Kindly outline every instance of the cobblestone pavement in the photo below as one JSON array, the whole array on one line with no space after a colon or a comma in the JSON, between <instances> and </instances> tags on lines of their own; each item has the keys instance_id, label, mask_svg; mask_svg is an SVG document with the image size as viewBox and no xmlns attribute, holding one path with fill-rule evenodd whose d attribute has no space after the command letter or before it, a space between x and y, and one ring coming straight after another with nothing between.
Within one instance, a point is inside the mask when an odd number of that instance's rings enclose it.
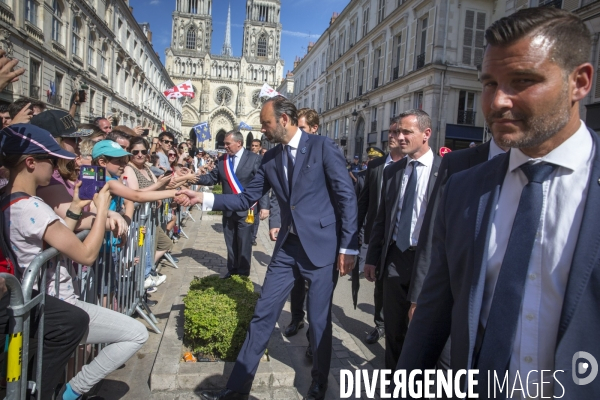
<instances>
[{"instance_id":1,"label":"cobblestone pavement","mask_svg":"<svg viewBox=\"0 0 600 400\"><path fill-rule=\"evenodd\" d=\"M365 345L363 339L372 328L373 300L373 285L362 278L357 310L352 306L350 278L343 277L339 279L334 297L333 314L333 350L327 400L340 399L339 386L340 370L358 368L370 370L383 367L383 340L373 345ZM176 302L182 287L187 287L195 275L201 277L217 273L221 275L226 274L226 249L222 234L221 217L205 214L201 220L199 211L195 210L192 214L196 221L188 220L183 228L189 239L181 238L172 252L179 259L178 270L167 264L162 264L161 273L167 275L167 280L150 298L159 302L152 310L159 321L158 327L164 331L171 307ZM150 392L149 377L163 336L151 332L149 340L140 351L121 368L110 375L99 386L96 394L107 400L118 399L152 399L159 400L176 399L183 400L200 398L193 392ZM294 388L258 389L250 394L252 399L301 399L306 392L311 382L310 372L312 363L304 356L308 343L305 335L307 324L295 337L284 338L295 373ZM262 220L259 232L258 245L253 248L253 255L251 277L258 290L263 282L274 244L268 237L268 223ZM288 300L278 322L280 332L284 330L291 318ZM367 398L363 391L363 398Z\"/></svg>"}]
</instances>

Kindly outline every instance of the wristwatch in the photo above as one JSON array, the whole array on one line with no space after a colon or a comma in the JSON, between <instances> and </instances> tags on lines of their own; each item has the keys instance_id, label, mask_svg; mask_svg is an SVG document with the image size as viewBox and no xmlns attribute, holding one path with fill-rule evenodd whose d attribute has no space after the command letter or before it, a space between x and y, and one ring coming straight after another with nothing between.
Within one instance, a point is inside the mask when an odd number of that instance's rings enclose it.
<instances>
[{"instance_id":1,"label":"wristwatch","mask_svg":"<svg viewBox=\"0 0 600 400\"><path fill-rule=\"evenodd\" d=\"M66 217L74 220L77 221L80 219L83 213L83 211L78 214L75 213L69 210L67 210L66 215Z\"/></svg>"}]
</instances>

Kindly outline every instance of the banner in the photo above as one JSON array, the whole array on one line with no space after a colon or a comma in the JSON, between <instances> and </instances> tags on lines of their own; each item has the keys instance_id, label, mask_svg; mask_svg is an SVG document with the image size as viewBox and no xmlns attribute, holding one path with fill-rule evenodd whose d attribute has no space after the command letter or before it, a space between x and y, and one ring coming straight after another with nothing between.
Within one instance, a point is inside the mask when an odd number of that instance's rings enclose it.
<instances>
[{"instance_id":1,"label":"banner","mask_svg":"<svg viewBox=\"0 0 600 400\"><path fill-rule=\"evenodd\" d=\"M165 91L164 94L168 99L177 99L185 96L193 99L195 97L193 87L190 79L172 88Z\"/></svg>"},{"instance_id":2,"label":"banner","mask_svg":"<svg viewBox=\"0 0 600 400\"><path fill-rule=\"evenodd\" d=\"M203 122L193 127L194 131L196 134L197 138L200 143L211 139L210 128L209 130L208 122Z\"/></svg>"},{"instance_id":3,"label":"banner","mask_svg":"<svg viewBox=\"0 0 600 400\"><path fill-rule=\"evenodd\" d=\"M239 125L239 129L242 130L252 130L253 128L245 122L241 121Z\"/></svg>"},{"instance_id":4,"label":"banner","mask_svg":"<svg viewBox=\"0 0 600 400\"><path fill-rule=\"evenodd\" d=\"M268 97L270 98L280 95L282 95L276 91L270 86L266 83L265 82L262 88L261 89L261 93L260 91L259 97Z\"/></svg>"}]
</instances>

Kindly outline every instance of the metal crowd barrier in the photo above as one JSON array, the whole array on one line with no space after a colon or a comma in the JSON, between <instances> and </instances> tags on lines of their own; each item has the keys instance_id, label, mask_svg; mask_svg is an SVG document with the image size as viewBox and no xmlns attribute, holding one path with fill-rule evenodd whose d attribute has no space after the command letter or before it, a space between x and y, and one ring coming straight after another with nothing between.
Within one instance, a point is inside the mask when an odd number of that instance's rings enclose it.
<instances>
[{"instance_id":1,"label":"metal crowd barrier","mask_svg":"<svg viewBox=\"0 0 600 400\"><path fill-rule=\"evenodd\" d=\"M135 204L135 212L125 242L117 244L111 232L107 233L98 259L90 266L76 265L77 275L73 282L80 292L80 300L105 307L130 316L136 313L145 320L153 331L160 334L161 330L157 327L158 321L146 303L144 284L147 262L151 262L154 269L154 254L156 247L156 233L159 228L165 229L171 212L170 201L163 201L162 204L154 203ZM10 302L9 311L14 320L9 327L9 343L6 358L6 400L22 400L26 398L28 389L37 393L36 398L40 399L41 394L42 362L44 323L44 299L48 272L46 267L48 262L61 255L55 248L49 248L38 255L23 273L23 278L21 284L13 275L2 273L0 277L5 278L7 286L10 290ZM80 344L72 356L65 372L65 382L69 380L103 348L102 344L92 345ZM40 321L37 334L35 382L28 382L27 377L30 361L30 310L40 305ZM189 208L177 208L176 218L182 234L188 237L181 229L181 221L191 216ZM170 254L166 252L165 257L173 267L178 268L177 264ZM55 293L59 293L58 289L60 269L56 268ZM77 234L80 240L84 240L90 231L82 231ZM32 298L34 286L39 290L39 294ZM0 240L5 240L3 229L0 229ZM71 259L64 258L67 263L72 263Z\"/></svg>"}]
</instances>

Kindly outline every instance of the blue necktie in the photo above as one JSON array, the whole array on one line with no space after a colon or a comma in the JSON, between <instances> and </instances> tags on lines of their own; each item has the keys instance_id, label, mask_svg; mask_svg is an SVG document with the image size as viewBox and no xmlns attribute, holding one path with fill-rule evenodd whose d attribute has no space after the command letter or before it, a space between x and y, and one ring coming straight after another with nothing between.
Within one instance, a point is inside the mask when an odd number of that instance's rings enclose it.
<instances>
[{"instance_id":1,"label":"blue necktie","mask_svg":"<svg viewBox=\"0 0 600 400\"><path fill-rule=\"evenodd\" d=\"M230 169L232 173L235 172L234 165L235 167L235 162L234 160L236 156L234 155L230 155L229 157Z\"/></svg>"},{"instance_id":2,"label":"blue necktie","mask_svg":"<svg viewBox=\"0 0 600 400\"><path fill-rule=\"evenodd\" d=\"M528 268L540 220L543 202L543 182L547 179L554 169L555 165L542 162L534 164L525 164L520 167L526 176L529 182L523 189L511 231L506 251L497 280L491 306L485 329L476 367L480 370L479 394L487 398L487 371L496 371L498 378L502 380L509 366L518 322L519 318ZM490 376L493 382L493 372Z\"/></svg>"},{"instance_id":3,"label":"blue necktie","mask_svg":"<svg viewBox=\"0 0 600 400\"><path fill-rule=\"evenodd\" d=\"M412 172L408 179L404 193L403 202L399 220L396 241L396 246L403 252L407 250L411 245L411 230L414 202L418 177L416 168L419 162L415 160L413 160L409 163L412 164Z\"/></svg>"},{"instance_id":4,"label":"blue necktie","mask_svg":"<svg viewBox=\"0 0 600 400\"><path fill-rule=\"evenodd\" d=\"M291 152L291 146L287 145L285 145L286 152L287 158L287 176L289 188L289 193L291 196L292 188L292 182L294 167L294 159Z\"/></svg>"}]
</instances>

